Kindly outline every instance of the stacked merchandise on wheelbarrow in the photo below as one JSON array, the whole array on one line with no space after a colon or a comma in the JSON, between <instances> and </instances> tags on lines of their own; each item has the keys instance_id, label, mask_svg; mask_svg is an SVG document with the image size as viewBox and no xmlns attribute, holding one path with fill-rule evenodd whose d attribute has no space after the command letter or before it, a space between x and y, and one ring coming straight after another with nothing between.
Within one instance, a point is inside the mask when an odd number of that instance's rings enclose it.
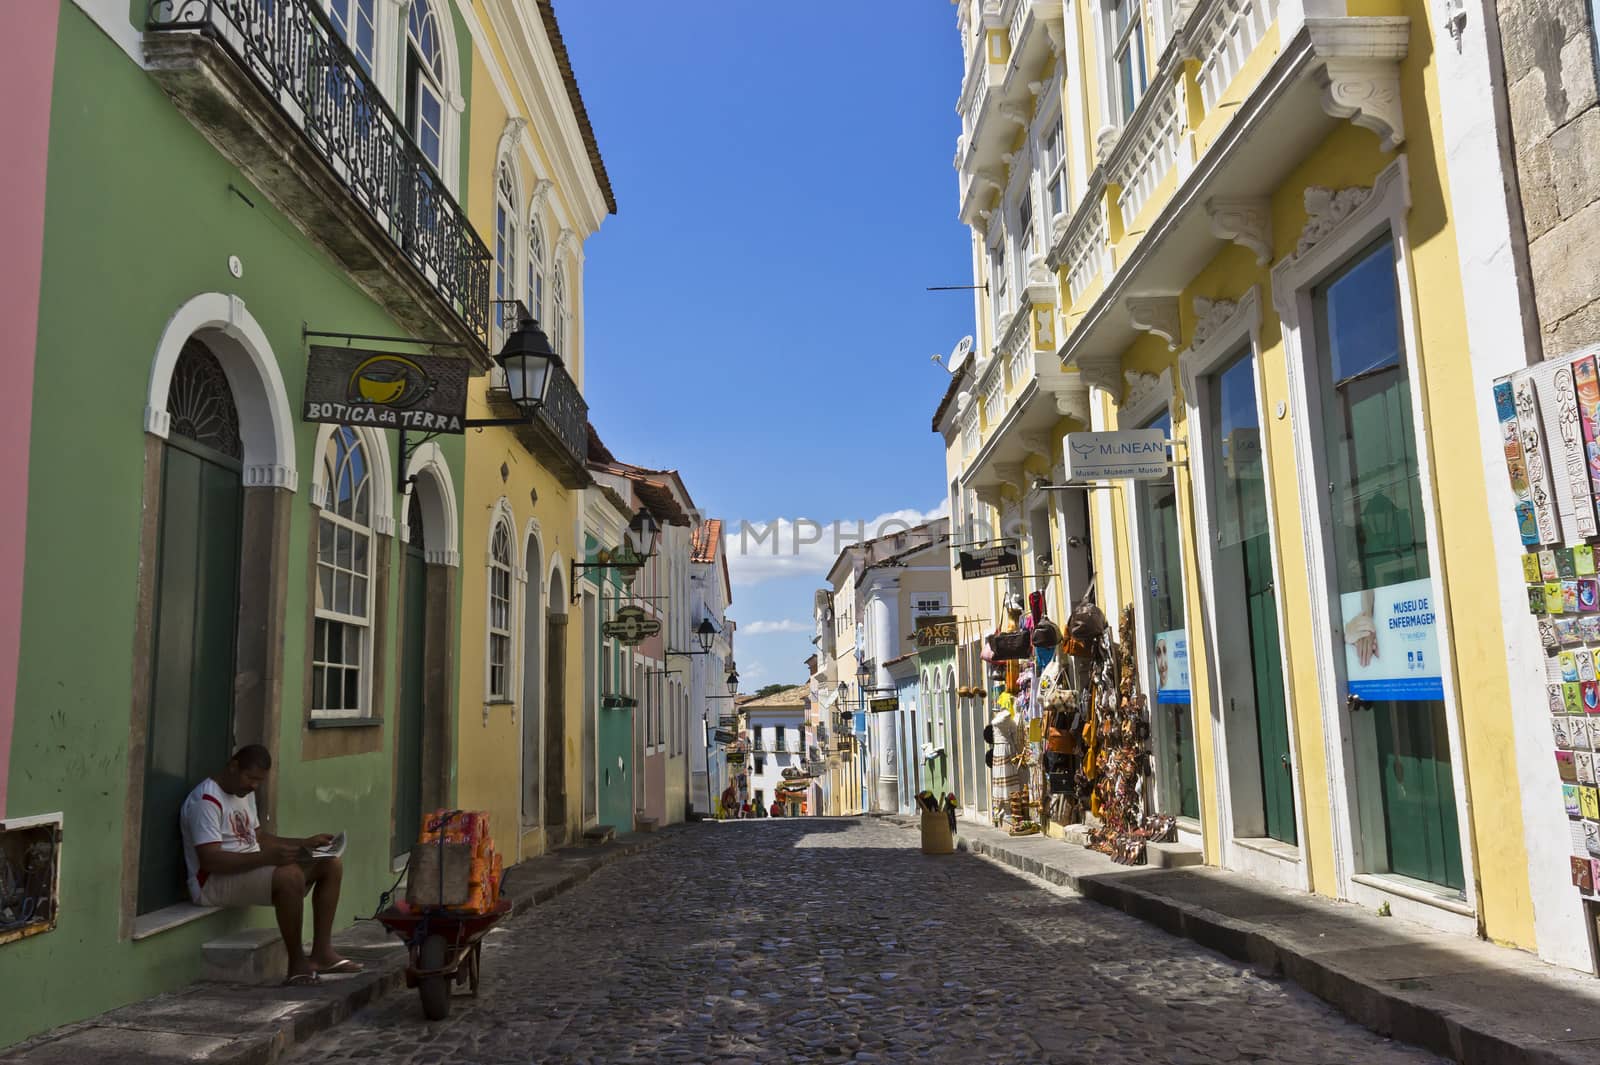
<instances>
[{"instance_id":1,"label":"stacked merchandise on wheelbarrow","mask_svg":"<svg viewBox=\"0 0 1600 1065\"><path fill-rule=\"evenodd\" d=\"M490 913L497 907L503 878L502 858L495 848L489 825L489 814L483 811L442 810L429 813L423 820L423 826L418 843L423 844L437 844L442 836L445 844L463 844L469 846L471 855L468 894L465 904L451 908L468 913Z\"/></svg>"}]
</instances>

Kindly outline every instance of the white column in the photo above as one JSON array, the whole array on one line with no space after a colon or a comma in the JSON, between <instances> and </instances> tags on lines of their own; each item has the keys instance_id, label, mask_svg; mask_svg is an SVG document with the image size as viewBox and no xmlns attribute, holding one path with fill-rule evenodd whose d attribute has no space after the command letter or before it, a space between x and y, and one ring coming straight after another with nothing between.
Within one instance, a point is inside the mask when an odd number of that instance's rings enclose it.
<instances>
[{"instance_id":1,"label":"white column","mask_svg":"<svg viewBox=\"0 0 1600 1065\"><path fill-rule=\"evenodd\" d=\"M884 663L897 656L900 643L899 622L899 591L897 579L889 579L875 585L869 593L868 618L875 667L873 684L881 688L889 688L893 685ZM894 812L898 804L899 768L893 726L895 714L869 714L869 728L873 730L874 764L876 768L875 812Z\"/></svg>"}]
</instances>

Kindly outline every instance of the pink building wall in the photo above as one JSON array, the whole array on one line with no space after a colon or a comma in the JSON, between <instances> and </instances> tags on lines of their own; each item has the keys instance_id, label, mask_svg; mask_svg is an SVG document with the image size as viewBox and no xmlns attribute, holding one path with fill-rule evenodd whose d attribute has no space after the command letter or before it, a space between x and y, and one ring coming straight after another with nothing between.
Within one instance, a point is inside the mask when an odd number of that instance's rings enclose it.
<instances>
[{"instance_id":1,"label":"pink building wall","mask_svg":"<svg viewBox=\"0 0 1600 1065\"><path fill-rule=\"evenodd\" d=\"M30 422L39 307L50 108L60 3L31 2L7 5L8 29L0 38L0 97L8 103L0 112L0 138L9 148L0 155L0 249L0 318L7 326L0 333L0 407L0 520L0 817L5 816L15 704L23 587Z\"/></svg>"}]
</instances>

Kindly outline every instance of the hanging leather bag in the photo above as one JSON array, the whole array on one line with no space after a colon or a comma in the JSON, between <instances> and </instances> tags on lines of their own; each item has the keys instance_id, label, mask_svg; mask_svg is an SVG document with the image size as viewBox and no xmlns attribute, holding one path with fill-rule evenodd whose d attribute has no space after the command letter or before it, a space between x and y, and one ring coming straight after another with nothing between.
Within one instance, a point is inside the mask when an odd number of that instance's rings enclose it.
<instances>
[{"instance_id":1,"label":"hanging leather bag","mask_svg":"<svg viewBox=\"0 0 1600 1065\"><path fill-rule=\"evenodd\" d=\"M1053 621L1046 617L1035 624L1032 630L1031 637L1032 646L1039 648L1055 648L1061 643L1061 634L1059 629Z\"/></svg>"},{"instance_id":2,"label":"hanging leather bag","mask_svg":"<svg viewBox=\"0 0 1600 1065\"><path fill-rule=\"evenodd\" d=\"M1021 631L995 633L987 638L992 654L992 661L1013 661L1025 659L1031 656L1031 646L1029 634Z\"/></svg>"}]
</instances>

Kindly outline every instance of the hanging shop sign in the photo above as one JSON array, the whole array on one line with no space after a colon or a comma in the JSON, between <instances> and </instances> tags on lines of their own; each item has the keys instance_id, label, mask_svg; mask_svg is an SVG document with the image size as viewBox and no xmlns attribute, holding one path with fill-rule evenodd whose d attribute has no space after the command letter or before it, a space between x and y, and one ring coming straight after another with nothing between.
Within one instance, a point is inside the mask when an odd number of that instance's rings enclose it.
<instances>
[{"instance_id":1,"label":"hanging shop sign","mask_svg":"<svg viewBox=\"0 0 1600 1065\"><path fill-rule=\"evenodd\" d=\"M899 710L899 702L897 697L872 698L869 702L869 712L875 713L893 712Z\"/></svg>"},{"instance_id":2,"label":"hanging shop sign","mask_svg":"<svg viewBox=\"0 0 1600 1065\"><path fill-rule=\"evenodd\" d=\"M615 694L603 694L601 698L601 708L610 710L631 709L637 707L637 701L634 697Z\"/></svg>"},{"instance_id":3,"label":"hanging shop sign","mask_svg":"<svg viewBox=\"0 0 1600 1065\"><path fill-rule=\"evenodd\" d=\"M647 638L658 634L661 630L660 620L648 616L643 608L630 605L619 608L613 618L602 625L603 635L608 638L613 638L628 646L634 646Z\"/></svg>"},{"instance_id":4,"label":"hanging shop sign","mask_svg":"<svg viewBox=\"0 0 1600 1065\"><path fill-rule=\"evenodd\" d=\"M1154 656L1154 667L1157 683L1156 702L1164 704L1189 704L1191 700L1188 647L1186 629L1157 632L1155 639Z\"/></svg>"},{"instance_id":5,"label":"hanging shop sign","mask_svg":"<svg viewBox=\"0 0 1600 1065\"><path fill-rule=\"evenodd\" d=\"M745 762L745 755L741 752L727 752L725 755L725 761L728 766L733 767L743 766Z\"/></svg>"},{"instance_id":6,"label":"hanging shop sign","mask_svg":"<svg viewBox=\"0 0 1600 1065\"><path fill-rule=\"evenodd\" d=\"M723 744L735 743L737 738L734 732L719 728L713 732L713 738L715 742Z\"/></svg>"},{"instance_id":7,"label":"hanging shop sign","mask_svg":"<svg viewBox=\"0 0 1600 1065\"><path fill-rule=\"evenodd\" d=\"M389 353L366 349L312 345L309 351L302 417L305 421L458 434L464 432L469 364L464 358Z\"/></svg>"},{"instance_id":8,"label":"hanging shop sign","mask_svg":"<svg viewBox=\"0 0 1600 1065\"><path fill-rule=\"evenodd\" d=\"M922 650L938 647L954 647L958 642L957 623L954 615L922 617L916 620L915 642L918 649Z\"/></svg>"},{"instance_id":9,"label":"hanging shop sign","mask_svg":"<svg viewBox=\"0 0 1600 1065\"><path fill-rule=\"evenodd\" d=\"M1432 580L1425 578L1341 595L1348 686L1350 693L1366 701L1444 699L1436 630L1437 612Z\"/></svg>"},{"instance_id":10,"label":"hanging shop sign","mask_svg":"<svg viewBox=\"0 0 1600 1065\"><path fill-rule=\"evenodd\" d=\"M1015 545L1002 545L994 547L970 551L963 550L958 552L958 563L963 578L967 580L998 576L1018 575L1022 573L1019 551Z\"/></svg>"},{"instance_id":11,"label":"hanging shop sign","mask_svg":"<svg viewBox=\"0 0 1600 1065\"><path fill-rule=\"evenodd\" d=\"M1068 478L1073 481L1108 479L1125 479L1146 480L1163 478L1171 472L1167 455L1168 442L1162 429L1144 429L1089 433L1071 433L1066 436L1066 453Z\"/></svg>"}]
</instances>

